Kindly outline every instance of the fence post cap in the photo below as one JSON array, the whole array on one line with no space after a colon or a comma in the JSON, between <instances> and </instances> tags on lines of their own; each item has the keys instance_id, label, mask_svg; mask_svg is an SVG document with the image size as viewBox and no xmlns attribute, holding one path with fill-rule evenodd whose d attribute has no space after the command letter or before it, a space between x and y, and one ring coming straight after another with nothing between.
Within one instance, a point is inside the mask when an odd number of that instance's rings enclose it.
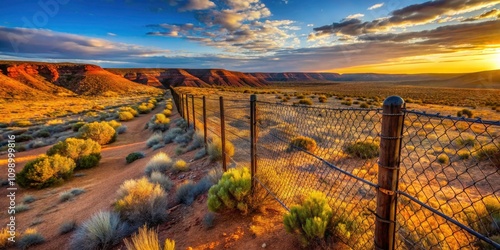
<instances>
[{"instance_id":1,"label":"fence post cap","mask_svg":"<svg viewBox=\"0 0 500 250\"><path fill-rule=\"evenodd\" d=\"M252 101L256 101L257 99L257 95L253 94L250 96L250 100Z\"/></svg>"},{"instance_id":2,"label":"fence post cap","mask_svg":"<svg viewBox=\"0 0 500 250\"><path fill-rule=\"evenodd\" d=\"M404 103L404 99L399 96L390 96L385 99L383 103L383 106L402 106Z\"/></svg>"}]
</instances>

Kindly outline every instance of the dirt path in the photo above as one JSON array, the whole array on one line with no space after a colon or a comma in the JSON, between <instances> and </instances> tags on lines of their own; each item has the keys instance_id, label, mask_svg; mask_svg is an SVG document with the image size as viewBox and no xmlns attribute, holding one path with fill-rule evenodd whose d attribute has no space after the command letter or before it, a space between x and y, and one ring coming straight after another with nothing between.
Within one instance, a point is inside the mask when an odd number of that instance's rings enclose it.
<instances>
[{"instance_id":1,"label":"dirt path","mask_svg":"<svg viewBox=\"0 0 500 250\"><path fill-rule=\"evenodd\" d=\"M37 200L29 205L31 209L16 215L17 231L22 232L30 226L37 228L46 239L46 243L32 249L67 249L69 234L60 236L57 231L62 223L76 219L77 224L87 219L97 211L110 209L116 192L124 180L142 177L146 162L156 153L162 151L172 156L174 146L166 147L154 152L146 147L145 143L151 134L149 130L144 129L145 125L153 115L163 110L163 105L159 105L151 114L142 115L131 121L121 123L128 127L127 131L119 136L115 143L103 147L101 160L98 167L75 172L77 176L58 187L39 190L29 189L19 189L16 195L18 205L26 194L33 195ZM51 147L47 146L16 154L17 162L16 168L19 172L28 161L45 152ZM72 188L84 188L85 192L69 202L60 203L58 194ZM6 188L1 188L0 193L0 208L2 208L0 215L0 225L5 225L8 218L7 214L8 200L4 198L7 194ZM125 158L130 152L143 151L147 157L126 165ZM0 167L2 171L0 175L5 179L6 171L6 165ZM178 114L174 112L172 119L177 118Z\"/></svg>"}]
</instances>

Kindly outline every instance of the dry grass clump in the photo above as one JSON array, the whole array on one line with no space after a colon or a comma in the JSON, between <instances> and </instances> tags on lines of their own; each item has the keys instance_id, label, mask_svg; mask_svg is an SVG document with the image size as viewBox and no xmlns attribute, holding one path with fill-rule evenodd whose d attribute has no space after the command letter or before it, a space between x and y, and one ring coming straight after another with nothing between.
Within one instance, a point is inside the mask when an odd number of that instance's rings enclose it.
<instances>
[{"instance_id":1,"label":"dry grass clump","mask_svg":"<svg viewBox=\"0 0 500 250\"><path fill-rule=\"evenodd\" d=\"M134 115L130 112L126 111L120 111L118 114L120 122L121 121L127 121L132 120L134 119Z\"/></svg>"},{"instance_id":2,"label":"dry grass clump","mask_svg":"<svg viewBox=\"0 0 500 250\"><path fill-rule=\"evenodd\" d=\"M166 217L167 198L164 190L159 186L161 185L151 183L146 177L144 177L138 180L128 180L123 183L117 193L117 200L114 206L116 211L120 213L122 217L133 224L140 225L144 224L151 225L156 225L165 221Z\"/></svg>"},{"instance_id":3,"label":"dry grass clump","mask_svg":"<svg viewBox=\"0 0 500 250\"><path fill-rule=\"evenodd\" d=\"M172 159L166 154L162 152L161 152L152 157L149 162L146 164L145 173L148 176L150 176L152 172L157 171L163 173L164 173L169 169L172 167L173 163Z\"/></svg>"},{"instance_id":4,"label":"dry grass clump","mask_svg":"<svg viewBox=\"0 0 500 250\"><path fill-rule=\"evenodd\" d=\"M173 166L173 169L179 172L189 171L187 170L189 170L189 166L184 160L180 159L176 161Z\"/></svg>"},{"instance_id":5,"label":"dry grass clump","mask_svg":"<svg viewBox=\"0 0 500 250\"><path fill-rule=\"evenodd\" d=\"M378 157L379 153L379 145L377 142L373 141L359 141L354 143L347 145L345 149L346 153L352 156L357 157L363 159L370 159Z\"/></svg>"},{"instance_id":6,"label":"dry grass clump","mask_svg":"<svg viewBox=\"0 0 500 250\"><path fill-rule=\"evenodd\" d=\"M317 148L317 144L315 140L312 138L304 136L299 136L291 140L289 146L288 151L292 151L301 149L307 151L312 152Z\"/></svg>"},{"instance_id":7,"label":"dry grass clump","mask_svg":"<svg viewBox=\"0 0 500 250\"><path fill-rule=\"evenodd\" d=\"M21 249L26 249L32 246L40 244L46 241L45 240L45 239L36 229L32 228L27 228L23 233L19 240L18 239L17 246Z\"/></svg>"},{"instance_id":8,"label":"dry grass clump","mask_svg":"<svg viewBox=\"0 0 500 250\"><path fill-rule=\"evenodd\" d=\"M223 160L222 151L223 153L222 147L222 143L221 139L213 139L209 144L208 142L207 151L207 152L210 158L210 160L215 161ZM228 158L233 156L234 154L234 146L231 142L226 140L225 145L225 151L226 155Z\"/></svg>"},{"instance_id":9,"label":"dry grass clump","mask_svg":"<svg viewBox=\"0 0 500 250\"><path fill-rule=\"evenodd\" d=\"M145 225L139 229L138 233L137 233L132 236L130 241L126 239L124 241L125 247L129 250L174 250L175 248L175 241L168 239L165 240L164 247L161 247L158 238L158 232L152 229L148 229Z\"/></svg>"}]
</instances>

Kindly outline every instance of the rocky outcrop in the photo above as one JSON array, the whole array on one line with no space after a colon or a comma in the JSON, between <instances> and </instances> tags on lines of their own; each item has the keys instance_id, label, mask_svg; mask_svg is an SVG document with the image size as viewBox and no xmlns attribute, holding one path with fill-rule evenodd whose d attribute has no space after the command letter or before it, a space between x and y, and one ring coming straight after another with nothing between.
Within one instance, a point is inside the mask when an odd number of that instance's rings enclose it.
<instances>
[{"instance_id":1,"label":"rocky outcrop","mask_svg":"<svg viewBox=\"0 0 500 250\"><path fill-rule=\"evenodd\" d=\"M145 87L109 72L96 65L84 64L58 63L27 62L7 61L0 61L0 73L5 76L0 79L0 85L14 87L12 91L9 91L9 96L23 96L21 92L27 90L26 87L32 90L41 91L42 93L57 96L96 95L120 94L128 92L135 92L139 93L150 92L158 92L158 88ZM31 94L36 92L30 91Z\"/></svg>"}]
</instances>

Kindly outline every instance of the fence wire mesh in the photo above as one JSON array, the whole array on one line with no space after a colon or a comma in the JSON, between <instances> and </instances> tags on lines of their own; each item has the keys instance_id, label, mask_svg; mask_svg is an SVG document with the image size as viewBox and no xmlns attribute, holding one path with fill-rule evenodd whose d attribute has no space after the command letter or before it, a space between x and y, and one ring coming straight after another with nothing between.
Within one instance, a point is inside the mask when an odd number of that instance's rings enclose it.
<instances>
[{"instance_id":1,"label":"fence wire mesh","mask_svg":"<svg viewBox=\"0 0 500 250\"><path fill-rule=\"evenodd\" d=\"M500 121L492 122L475 119L456 118L404 110L405 115L401 151L395 239L397 249L500 249ZM335 233L342 242L354 249L374 249L375 221L378 170L377 166L382 116L382 109L339 109L285 104L263 101L256 101L257 125L257 166L255 178L288 210L315 190L326 194L333 209ZM245 100L224 98L224 135L234 146L235 152L227 167L249 166L251 157L250 118L250 102ZM206 125L209 141L221 138L221 115L219 98L212 96L206 97L204 106L202 96L194 96L194 111L191 97L181 102L182 95L172 90L177 107L186 115L189 110L190 119L196 121L196 130L201 132ZM203 107L207 111L204 124Z\"/></svg>"},{"instance_id":2,"label":"fence wire mesh","mask_svg":"<svg viewBox=\"0 0 500 250\"><path fill-rule=\"evenodd\" d=\"M407 195L400 195L398 206L398 246L403 248L418 249L453 249L496 248L488 240L499 242L500 230L500 150L499 145L500 123L460 118L446 117L417 112L409 111L406 114L402 146L399 191ZM487 239L481 240L481 235ZM415 201L420 201L424 206Z\"/></svg>"},{"instance_id":3,"label":"fence wire mesh","mask_svg":"<svg viewBox=\"0 0 500 250\"><path fill-rule=\"evenodd\" d=\"M372 183L376 178L376 157L378 153L377 136L380 131L380 123L381 117L380 110L360 109L330 109L288 105L264 102L257 102L257 129L258 133L257 154L257 177L273 194L287 208L299 203L301 199L314 191L319 191L326 194L333 209L336 232L344 243L355 249L373 249L374 217L371 212L375 210L376 204L375 198L376 192L376 185ZM356 149L360 144L368 147L366 151ZM300 141L310 141L313 146L305 145ZM361 181L355 177L366 180Z\"/></svg>"}]
</instances>

